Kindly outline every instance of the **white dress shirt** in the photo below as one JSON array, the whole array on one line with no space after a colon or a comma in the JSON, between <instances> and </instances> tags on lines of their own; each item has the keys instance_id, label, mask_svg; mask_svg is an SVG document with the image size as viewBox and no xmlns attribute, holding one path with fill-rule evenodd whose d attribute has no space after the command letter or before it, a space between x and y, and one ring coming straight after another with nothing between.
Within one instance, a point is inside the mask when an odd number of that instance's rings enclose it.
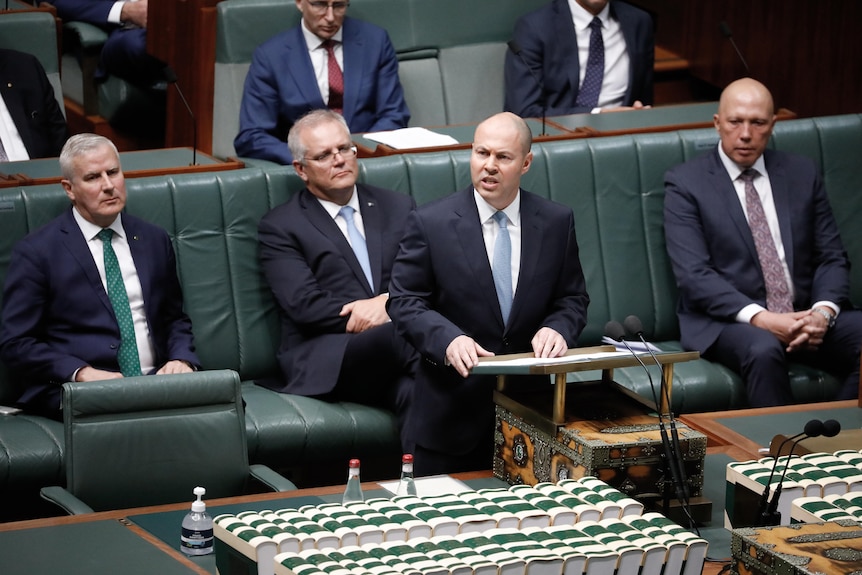
<instances>
[{"instance_id":1,"label":"white dress shirt","mask_svg":"<svg viewBox=\"0 0 862 575\"><path fill-rule=\"evenodd\" d=\"M604 63L604 75L597 108L613 107L622 106L628 87L630 71L630 60L621 27L618 21L610 17L610 3L597 16L602 22L602 33L605 52ZM583 83L586 70L589 52L591 29L589 25L595 16L573 0L568 0L576 33L578 49L579 71L579 85Z\"/></svg>"},{"instance_id":2,"label":"white dress shirt","mask_svg":"<svg viewBox=\"0 0 862 575\"><path fill-rule=\"evenodd\" d=\"M8 161L21 161L30 160L29 155L17 128L1 95L0 96L0 142L2 142Z\"/></svg>"},{"instance_id":3,"label":"white dress shirt","mask_svg":"<svg viewBox=\"0 0 862 575\"><path fill-rule=\"evenodd\" d=\"M343 206L316 196L315 197L321 205L333 219L350 245L353 247L348 233L346 222L343 216L340 216L339 212ZM355 212L354 217L355 224L362 237L366 237L358 196L355 186L350 199L345 205L354 208Z\"/></svg>"},{"instance_id":4,"label":"white dress shirt","mask_svg":"<svg viewBox=\"0 0 862 575\"><path fill-rule=\"evenodd\" d=\"M502 211L506 214L508 222L507 227L510 234L512 259L511 263L512 293L514 298L517 289L519 274L521 254L521 242L520 205L520 190L514 200ZM474 188L474 197L479 213L479 220L482 225L482 231L489 264L493 266L494 249L499 229L499 225L493 217L498 210L486 202L482 196Z\"/></svg>"},{"instance_id":5,"label":"white dress shirt","mask_svg":"<svg viewBox=\"0 0 862 575\"><path fill-rule=\"evenodd\" d=\"M303 35L306 43L320 93L324 104L328 103L329 97L328 62L328 56L327 51L322 45L324 40L312 33L306 26L303 19L301 25ZM333 48L336 60L342 71L344 71L342 38L343 36L343 26L333 35L332 40L336 43Z\"/></svg>"}]
</instances>

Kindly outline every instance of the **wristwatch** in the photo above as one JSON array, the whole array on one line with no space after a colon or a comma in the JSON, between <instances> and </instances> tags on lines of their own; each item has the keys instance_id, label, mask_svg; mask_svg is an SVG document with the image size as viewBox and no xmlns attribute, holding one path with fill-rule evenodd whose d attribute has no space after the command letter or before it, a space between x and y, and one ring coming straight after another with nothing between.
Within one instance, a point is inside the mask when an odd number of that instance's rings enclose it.
<instances>
[{"instance_id":1,"label":"wristwatch","mask_svg":"<svg viewBox=\"0 0 862 575\"><path fill-rule=\"evenodd\" d=\"M834 314L828 312L822 308L818 307L813 309L812 311L816 312L823 316L827 321L827 330L832 328L834 326L836 319Z\"/></svg>"}]
</instances>

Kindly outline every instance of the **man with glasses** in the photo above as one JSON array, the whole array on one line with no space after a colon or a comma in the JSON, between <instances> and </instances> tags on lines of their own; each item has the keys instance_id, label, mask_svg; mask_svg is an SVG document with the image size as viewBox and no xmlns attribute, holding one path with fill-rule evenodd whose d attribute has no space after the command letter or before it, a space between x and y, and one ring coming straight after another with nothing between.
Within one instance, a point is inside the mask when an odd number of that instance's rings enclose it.
<instances>
[{"instance_id":1,"label":"man with glasses","mask_svg":"<svg viewBox=\"0 0 862 575\"><path fill-rule=\"evenodd\" d=\"M284 143L291 125L301 116L311 110L329 108L343 115L351 132L355 133L404 128L410 117L398 76L398 64L394 49L385 30L371 24L346 17L348 1L295 0L302 17L300 25L274 36L255 50L246 80L240 113L240 128L234 142L236 153L242 157L257 158L290 165L293 159Z\"/></svg>"},{"instance_id":2,"label":"man with glasses","mask_svg":"<svg viewBox=\"0 0 862 575\"><path fill-rule=\"evenodd\" d=\"M331 110L316 110L299 119L291 128L288 139L295 169L307 186L286 203L273 209L262 220L259 227L260 255L263 270L281 311L282 339L278 357L284 378L278 381L260 381L262 385L281 392L382 406L403 415L412 385L411 369L416 359L415 351L396 335L385 308L391 269L407 217L416 204L405 194L357 183L358 164L345 119Z\"/></svg>"}]
</instances>

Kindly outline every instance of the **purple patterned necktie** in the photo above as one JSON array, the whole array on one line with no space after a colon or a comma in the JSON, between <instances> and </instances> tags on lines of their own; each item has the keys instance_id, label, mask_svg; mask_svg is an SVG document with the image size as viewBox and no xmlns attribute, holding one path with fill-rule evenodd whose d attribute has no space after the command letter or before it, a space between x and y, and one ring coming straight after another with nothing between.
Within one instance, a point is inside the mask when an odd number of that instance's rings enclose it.
<instances>
[{"instance_id":1,"label":"purple patterned necktie","mask_svg":"<svg viewBox=\"0 0 862 575\"><path fill-rule=\"evenodd\" d=\"M753 236L766 287L767 298L767 310L777 313L787 313L793 311L793 305L792 298L781 262L766 219L762 204L753 183L757 171L747 168L740 176L745 185L746 206L748 217L748 222Z\"/></svg>"},{"instance_id":2,"label":"purple patterned necktie","mask_svg":"<svg viewBox=\"0 0 862 575\"><path fill-rule=\"evenodd\" d=\"M605 52L602 34L602 21L596 16L589 25L591 29L589 51L584 79L580 88L576 102L577 106L593 108L597 106L604 76L604 63Z\"/></svg>"}]
</instances>

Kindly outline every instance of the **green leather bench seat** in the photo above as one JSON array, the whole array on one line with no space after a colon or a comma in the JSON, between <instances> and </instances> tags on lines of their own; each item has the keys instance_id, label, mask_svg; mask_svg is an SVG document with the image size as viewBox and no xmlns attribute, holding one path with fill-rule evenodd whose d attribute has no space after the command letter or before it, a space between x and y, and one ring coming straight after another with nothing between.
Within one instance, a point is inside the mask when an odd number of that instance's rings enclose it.
<instances>
[{"instance_id":1,"label":"green leather bench seat","mask_svg":"<svg viewBox=\"0 0 862 575\"><path fill-rule=\"evenodd\" d=\"M257 222L270 208L287 200L302 184L291 167L275 167L128 180L128 211L166 228L174 239L180 277L204 368L236 370L243 381L249 461L279 468L344 462L345 458L373 453L397 460L399 443L393 415L385 411L354 404L331 404L308 398L276 393L254 385L253 380L278 373L275 354L279 339L277 310L257 264ZM591 301L587 326L578 345L599 344L605 322L635 314L642 319L648 337L665 349L679 349L675 304L676 289L663 242L663 174L668 168L714 146L718 138L713 130L688 131L551 142L534 146L535 162L523 182L525 188L569 205L574 210L581 255ZM771 146L812 156L821 168L850 259L862 262L862 193L862 168L857 155L862 146L862 114L779 122ZM33 416L0 416L0 493L13 494L62 481L63 425ZM360 179L412 195L420 205L469 184L469 150L441 153L396 155L360 161ZM744 386L736 375L720 366L701 359L675 366L672 405L676 414L746 407ZM59 185L0 189L0 283L4 279L12 246L21 237L66 209L69 203ZM833 378L812 369L793 367L792 386L801 401L829 400L837 387ZM614 378L643 396L652 396L642 369L616 369ZM0 404L9 404L16 395L15 384L0 365ZM851 272L852 301L862 304L862 272L858 266Z\"/></svg>"}]
</instances>

